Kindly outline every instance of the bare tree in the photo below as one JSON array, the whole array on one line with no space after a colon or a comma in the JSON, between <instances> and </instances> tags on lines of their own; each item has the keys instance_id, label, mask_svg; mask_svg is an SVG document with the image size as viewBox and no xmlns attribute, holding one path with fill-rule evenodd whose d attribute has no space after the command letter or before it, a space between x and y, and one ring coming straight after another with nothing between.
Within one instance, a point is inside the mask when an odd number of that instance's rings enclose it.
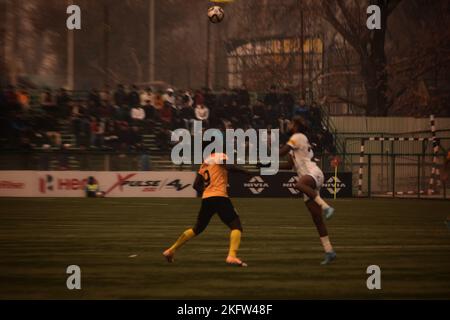
<instances>
[{"instance_id":1,"label":"bare tree","mask_svg":"<svg viewBox=\"0 0 450 320\"><path fill-rule=\"evenodd\" d=\"M328 1L330 0L322 0L320 3L320 11L324 19L330 23L334 28L357 53L360 59L361 75L363 80L367 98L366 109L366 115L387 115L389 104L387 93L388 85L388 75L386 66L387 62L385 50L386 34L389 18L401 0L371 0L370 3L379 6L381 13L381 30L369 30L366 26L365 22L367 17L366 12L367 6L362 5L361 1L355 0L346 1L342 0Z\"/></svg>"}]
</instances>

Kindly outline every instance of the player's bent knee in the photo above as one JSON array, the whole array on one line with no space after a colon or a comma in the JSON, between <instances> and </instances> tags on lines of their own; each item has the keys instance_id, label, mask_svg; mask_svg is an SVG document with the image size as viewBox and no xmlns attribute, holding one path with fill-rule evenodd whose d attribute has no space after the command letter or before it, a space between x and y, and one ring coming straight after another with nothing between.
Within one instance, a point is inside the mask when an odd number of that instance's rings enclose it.
<instances>
[{"instance_id":1,"label":"player's bent knee","mask_svg":"<svg viewBox=\"0 0 450 320\"><path fill-rule=\"evenodd\" d=\"M242 233L243 231L242 225L239 218L237 218L235 219L231 222L228 225L231 230L240 230Z\"/></svg>"},{"instance_id":2,"label":"player's bent knee","mask_svg":"<svg viewBox=\"0 0 450 320\"><path fill-rule=\"evenodd\" d=\"M196 227L195 225L193 229L192 229L196 236L197 235L198 235L202 233L206 228L206 226L202 225L196 225Z\"/></svg>"}]
</instances>

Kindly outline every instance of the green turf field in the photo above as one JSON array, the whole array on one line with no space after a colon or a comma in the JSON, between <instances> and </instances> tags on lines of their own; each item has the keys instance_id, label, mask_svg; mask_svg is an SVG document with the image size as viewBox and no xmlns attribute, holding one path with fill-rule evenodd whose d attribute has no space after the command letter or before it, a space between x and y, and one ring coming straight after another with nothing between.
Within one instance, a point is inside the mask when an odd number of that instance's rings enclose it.
<instances>
[{"instance_id":1,"label":"green turf field","mask_svg":"<svg viewBox=\"0 0 450 320\"><path fill-rule=\"evenodd\" d=\"M168 265L160 253L195 221L200 201L196 199L107 199L0 199L0 299L132 299L167 299L178 298L235 299L268 298L273 299L338 298L450 298L450 231L444 223L450 212L450 202L418 200L339 200L332 203L337 209L337 215L328 223L330 236L339 257L331 266L319 266L323 253L315 228L300 199L233 199L234 203L241 216L244 226L244 232L240 255L249 264L248 268L229 267L224 262L228 247L228 230L215 216L208 229L198 238L191 241L178 252L176 263ZM66 267L73 264L82 267L82 290L69 291L66 287ZM371 291L366 288L366 267L373 264L379 265L382 273L382 289Z\"/></svg>"}]
</instances>

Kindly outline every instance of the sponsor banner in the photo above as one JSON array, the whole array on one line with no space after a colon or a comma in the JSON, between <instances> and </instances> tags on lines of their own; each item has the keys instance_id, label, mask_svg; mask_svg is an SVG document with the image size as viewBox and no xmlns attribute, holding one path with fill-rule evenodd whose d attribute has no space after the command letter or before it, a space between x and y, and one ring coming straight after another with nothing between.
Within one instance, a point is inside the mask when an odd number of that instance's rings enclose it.
<instances>
[{"instance_id":1,"label":"sponsor banner","mask_svg":"<svg viewBox=\"0 0 450 320\"><path fill-rule=\"evenodd\" d=\"M336 185L336 196L341 198L346 197L352 197L352 172L343 172L337 174ZM324 173L324 183L321 189L321 196L325 198L330 198L334 197L335 178L334 173Z\"/></svg>"},{"instance_id":2,"label":"sponsor banner","mask_svg":"<svg viewBox=\"0 0 450 320\"><path fill-rule=\"evenodd\" d=\"M35 176L34 171L0 171L0 197L28 197L33 196L36 185Z\"/></svg>"},{"instance_id":3,"label":"sponsor banner","mask_svg":"<svg viewBox=\"0 0 450 320\"><path fill-rule=\"evenodd\" d=\"M242 175L230 175L229 180L229 195L232 197L285 197L300 196L300 192L294 188L297 181L297 177L296 173L290 172L280 172L276 175L270 176L262 176L256 175L249 178L249 177ZM343 172L345 173L339 173L336 182L337 197L352 197L352 174ZM334 197L334 173L324 173L324 184L321 189L321 196L327 198Z\"/></svg>"},{"instance_id":4,"label":"sponsor banner","mask_svg":"<svg viewBox=\"0 0 450 320\"><path fill-rule=\"evenodd\" d=\"M109 172L107 177L104 177L104 181L100 180L102 190L106 193L105 197L196 197L196 192L192 186L196 173L192 172L119 172Z\"/></svg>"},{"instance_id":5,"label":"sponsor banner","mask_svg":"<svg viewBox=\"0 0 450 320\"><path fill-rule=\"evenodd\" d=\"M36 171L36 178L38 182L38 186L35 191L36 192L34 196L39 197L85 197L85 189L88 176L95 176L101 188L101 177L99 180L99 172L73 171Z\"/></svg>"},{"instance_id":6,"label":"sponsor banner","mask_svg":"<svg viewBox=\"0 0 450 320\"><path fill-rule=\"evenodd\" d=\"M196 173L192 172L177 172L173 171L167 172L111 172L69 171L0 171L0 196L8 197L12 196L19 197L84 197L86 184L88 177L92 176L96 179L101 191L105 192L105 197L195 197L196 193L192 186Z\"/></svg>"},{"instance_id":7,"label":"sponsor banner","mask_svg":"<svg viewBox=\"0 0 450 320\"><path fill-rule=\"evenodd\" d=\"M105 172L73 171L0 171L0 197L84 197L87 178L92 175L97 181L101 191L105 192L105 197L196 197L196 193L192 186L196 172L178 172L174 171L162 172ZM231 174L229 178L229 196L234 197L284 197L301 196L295 188L297 177L295 173L289 172L279 172L276 176L262 176L256 175L249 178L243 175ZM338 174L336 183L337 197L352 197L352 174L344 172ZM334 173L325 173L324 184L321 189L321 195L326 198L333 197L334 191Z\"/></svg>"}]
</instances>

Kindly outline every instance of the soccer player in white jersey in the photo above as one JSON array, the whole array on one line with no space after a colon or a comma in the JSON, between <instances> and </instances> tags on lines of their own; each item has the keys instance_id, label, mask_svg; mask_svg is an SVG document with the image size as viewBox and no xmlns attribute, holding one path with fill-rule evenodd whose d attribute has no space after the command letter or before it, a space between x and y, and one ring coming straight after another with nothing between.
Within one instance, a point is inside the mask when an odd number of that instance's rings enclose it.
<instances>
[{"instance_id":1,"label":"soccer player in white jersey","mask_svg":"<svg viewBox=\"0 0 450 320\"><path fill-rule=\"evenodd\" d=\"M328 232L323 219L323 215L328 221L333 215L335 210L326 203L320 196L320 189L324 181L324 176L322 171L313 160L313 152L306 135L307 128L302 118L296 117L291 121L290 128L292 135L287 144L280 149L280 157L289 154L288 162L288 166L282 169L295 169L298 175L298 180L296 187L303 195L306 206L311 214L313 220L319 234L322 245L325 251L325 259L320 263L324 265L328 264L336 258L336 254L334 251L328 236Z\"/></svg>"}]
</instances>

